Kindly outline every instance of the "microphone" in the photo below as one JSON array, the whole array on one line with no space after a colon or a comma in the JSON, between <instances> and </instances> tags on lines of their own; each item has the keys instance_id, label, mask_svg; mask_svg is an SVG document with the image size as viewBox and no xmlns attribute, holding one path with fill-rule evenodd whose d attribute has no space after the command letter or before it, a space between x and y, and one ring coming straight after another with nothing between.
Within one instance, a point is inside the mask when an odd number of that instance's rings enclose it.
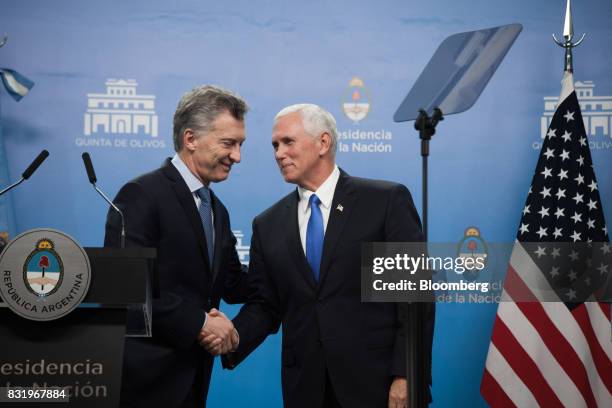
<instances>
[{"instance_id":1,"label":"microphone","mask_svg":"<svg viewBox=\"0 0 612 408\"><path fill-rule=\"evenodd\" d=\"M7 192L29 178L49 155L49 153L47 150L43 150L34 160L22 174L22 177L16 182L10 185L1 191L0 192L0 196Z\"/></svg>"},{"instance_id":2,"label":"microphone","mask_svg":"<svg viewBox=\"0 0 612 408\"><path fill-rule=\"evenodd\" d=\"M88 177L91 184L96 184L97 180L93 166L90 156L86 151L82 156L83 161L85 166Z\"/></svg>"},{"instance_id":3,"label":"microphone","mask_svg":"<svg viewBox=\"0 0 612 408\"><path fill-rule=\"evenodd\" d=\"M29 179L30 176L35 172L45 159L49 156L49 152L47 150L43 150L34 160L27 169L23 172L22 177L25 180Z\"/></svg>"},{"instance_id":4,"label":"microphone","mask_svg":"<svg viewBox=\"0 0 612 408\"><path fill-rule=\"evenodd\" d=\"M82 155L83 162L88 176L89 181L93 186L94 188L111 207L112 208L119 213L121 220L121 237L120 244L121 248L125 248L126 235L124 214L96 185L97 180L91 159L89 153L85 152Z\"/></svg>"}]
</instances>

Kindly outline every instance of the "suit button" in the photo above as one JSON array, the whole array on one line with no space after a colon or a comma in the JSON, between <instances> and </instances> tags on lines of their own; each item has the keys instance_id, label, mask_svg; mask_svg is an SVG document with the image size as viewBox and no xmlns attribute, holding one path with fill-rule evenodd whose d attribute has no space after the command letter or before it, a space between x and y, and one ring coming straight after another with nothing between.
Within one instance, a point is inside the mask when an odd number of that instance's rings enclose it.
<instances>
[{"instance_id":1,"label":"suit button","mask_svg":"<svg viewBox=\"0 0 612 408\"><path fill-rule=\"evenodd\" d=\"M212 306L212 299L209 297L207 300L208 305L209 307Z\"/></svg>"}]
</instances>

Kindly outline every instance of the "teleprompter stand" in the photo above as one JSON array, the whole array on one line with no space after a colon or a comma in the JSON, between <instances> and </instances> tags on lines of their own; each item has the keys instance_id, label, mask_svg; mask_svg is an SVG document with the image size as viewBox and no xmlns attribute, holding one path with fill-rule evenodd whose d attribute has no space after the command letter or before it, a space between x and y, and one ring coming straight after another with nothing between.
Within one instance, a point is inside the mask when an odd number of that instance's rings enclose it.
<instances>
[{"instance_id":1,"label":"teleprompter stand","mask_svg":"<svg viewBox=\"0 0 612 408\"><path fill-rule=\"evenodd\" d=\"M422 170L422 216L424 239L428 242L428 172L429 142L435 133L437 124L447 115L463 112L473 106L523 28L519 23L503 26L452 35L442 42L429 62L394 115L394 121L399 122L415 120L415 129L419 131L421 142ZM426 385L431 379L431 373L427 366L432 352L423 342L425 333L434 330L427 322L433 318L435 303L422 303L400 304L400 314L406 334L406 357L408 388L408 408L419 408L427 406Z\"/></svg>"}]
</instances>

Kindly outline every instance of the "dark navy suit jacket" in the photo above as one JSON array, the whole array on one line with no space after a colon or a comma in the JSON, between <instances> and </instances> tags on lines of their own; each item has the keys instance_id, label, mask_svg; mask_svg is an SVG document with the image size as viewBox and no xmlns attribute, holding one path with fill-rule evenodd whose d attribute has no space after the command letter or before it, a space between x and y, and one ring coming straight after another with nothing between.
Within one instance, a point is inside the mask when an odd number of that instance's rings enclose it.
<instances>
[{"instance_id":1,"label":"dark navy suit jacket","mask_svg":"<svg viewBox=\"0 0 612 408\"><path fill-rule=\"evenodd\" d=\"M193 196L180 174L168 158L161 168L134 179L121 188L113 202L125 213L128 246L156 248L161 296L153 301L152 318L152 338L127 338L125 344L121 400L122 404L137 407L177 407L193 387L204 405L214 359L197 343L197 337L205 319L205 312L219 307L221 297L228 303L243 303L248 297L247 275L242 269L235 248L236 240L230 229L229 215L221 201L212 193L212 201L214 216L215 241L212 271L209 265L205 235ZM119 247L120 218L115 211L109 210L106 227L105 246Z\"/></svg>"},{"instance_id":2,"label":"dark navy suit jacket","mask_svg":"<svg viewBox=\"0 0 612 408\"><path fill-rule=\"evenodd\" d=\"M315 282L301 244L297 218L298 194L295 190L254 219L249 270L254 295L233 321L240 335L240 344L236 352L223 360L225 368L233 368L257 347L268 334L276 332L282 324L282 387L285 406L309 408L322 406L327 371L338 401L342 407L365 408L386 407L390 385L394 376L405 376L405 340L395 303L361 303L360 261L361 242L417 242L423 240L419 218L408 189L401 184L351 177L342 171L335 191L325 235L319 282ZM433 304L425 307L424 346L420 356L430 372L434 316ZM428 396L430 379L423 382Z\"/></svg>"}]
</instances>

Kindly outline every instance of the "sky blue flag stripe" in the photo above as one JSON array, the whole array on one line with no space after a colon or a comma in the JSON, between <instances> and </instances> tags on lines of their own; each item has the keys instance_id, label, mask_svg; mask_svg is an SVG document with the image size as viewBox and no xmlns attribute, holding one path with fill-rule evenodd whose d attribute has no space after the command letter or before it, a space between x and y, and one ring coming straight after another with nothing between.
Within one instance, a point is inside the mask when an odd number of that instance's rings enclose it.
<instances>
[{"instance_id":1,"label":"sky blue flag stripe","mask_svg":"<svg viewBox=\"0 0 612 408\"><path fill-rule=\"evenodd\" d=\"M17 101L21 100L29 91L35 83L24 76L13 70L5 68L0 68L0 73L1 77L6 89L13 98Z\"/></svg>"},{"instance_id":2,"label":"sky blue flag stripe","mask_svg":"<svg viewBox=\"0 0 612 408\"><path fill-rule=\"evenodd\" d=\"M15 71L5 68L0 68L0 74L3 83L7 91L15 101L20 101L26 95L33 86L34 82ZM14 216L9 193L0 197L0 250L4 247L9 237L13 235L15 230ZM0 115L0 189L6 186L10 183L8 171L8 165L4 143L2 124L2 119Z\"/></svg>"}]
</instances>

